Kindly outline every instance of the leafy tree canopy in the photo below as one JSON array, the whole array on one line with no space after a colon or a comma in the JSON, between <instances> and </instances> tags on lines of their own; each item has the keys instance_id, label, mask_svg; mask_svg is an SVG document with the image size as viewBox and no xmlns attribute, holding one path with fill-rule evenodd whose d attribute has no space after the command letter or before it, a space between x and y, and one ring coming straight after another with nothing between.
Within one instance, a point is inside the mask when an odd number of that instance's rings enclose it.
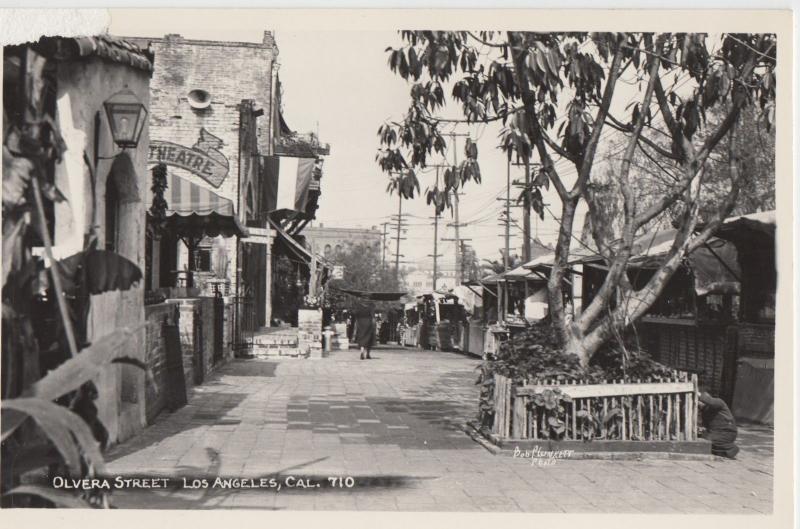
<instances>
[{"instance_id":1,"label":"leafy tree canopy","mask_svg":"<svg viewBox=\"0 0 800 529\"><path fill-rule=\"evenodd\" d=\"M601 344L640 317L658 296L684 256L705 242L735 207L740 192L752 179L745 167L746 152L742 148L747 112L769 135L775 120L776 35L731 33L711 36L700 33L575 33L401 31L402 47L387 48L389 68L411 84L409 109L400 120L384 123L379 129L380 148L376 158L380 168L391 175L388 191L411 199L421 187L417 176L433 157L440 158L448 148L441 124L456 121L475 123L502 122L499 145L509 158L539 164L529 186L530 206L540 217L544 215L543 191L553 187L561 202L560 226L549 283L550 313L567 351L577 353L584 365ZM598 295L573 323L569 323L560 291L573 241L573 225L579 203L587 206L593 245L609 269ZM667 216L677 228L674 245L657 274L642 288L635 292L624 275L636 237ZM442 184L431 189L438 207L449 207L444 197L470 181L481 183L477 145L467 141L464 162L449 168ZM654 160L657 175L667 184L652 194L652 185L640 182L644 173L636 169L637 156ZM445 87L452 101L460 106L464 120L442 119L438 114L446 104ZM609 156L609 134L620 139L621 150L614 156ZM617 299L616 310L608 308L612 295ZM605 207L614 200L620 207Z\"/></svg>"}]
</instances>

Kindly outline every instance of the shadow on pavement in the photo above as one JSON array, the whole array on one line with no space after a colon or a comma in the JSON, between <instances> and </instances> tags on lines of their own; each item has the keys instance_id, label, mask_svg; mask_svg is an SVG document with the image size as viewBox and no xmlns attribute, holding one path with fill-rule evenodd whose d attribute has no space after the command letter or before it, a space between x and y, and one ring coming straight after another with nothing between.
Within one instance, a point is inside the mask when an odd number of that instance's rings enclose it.
<instances>
[{"instance_id":1,"label":"shadow on pavement","mask_svg":"<svg viewBox=\"0 0 800 529\"><path fill-rule=\"evenodd\" d=\"M218 372L220 376L243 377L267 377L271 378L276 376L275 373L279 362L257 359L238 359L234 362L231 362Z\"/></svg>"},{"instance_id":2,"label":"shadow on pavement","mask_svg":"<svg viewBox=\"0 0 800 529\"><path fill-rule=\"evenodd\" d=\"M147 426L141 433L119 445L112 447L105 456L106 461L110 462L151 446L183 432L197 427L208 426L210 420L214 421L214 426L227 426L239 424L240 420L223 418L226 413L237 408L250 394L222 391L206 392L197 391L198 389L213 385L213 381L208 384L193 389L189 400L189 404L173 412L163 411L152 424ZM203 409L207 403L213 412Z\"/></svg>"}]
</instances>

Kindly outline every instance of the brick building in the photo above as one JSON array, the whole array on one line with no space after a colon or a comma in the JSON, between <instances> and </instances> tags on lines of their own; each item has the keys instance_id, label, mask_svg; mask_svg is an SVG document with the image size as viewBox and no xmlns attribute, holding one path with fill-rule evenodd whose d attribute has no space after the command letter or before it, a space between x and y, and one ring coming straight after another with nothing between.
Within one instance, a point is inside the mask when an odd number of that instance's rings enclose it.
<instances>
[{"instance_id":1,"label":"brick building","mask_svg":"<svg viewBox=\"0 0 800 529\"><path fill-rule=\"evenodd\" d=\"M150 121L151 138L150 163L168 163L170 173L230 201L238 221L244 225L255 216L254 196L258 185L258 165L256 156L272 154L272 139L277 120L276 89L278 50L271 32L265 32L261 43L190 40L174 34L159 38L132 38L155 53L155 71L152 82ZM240 280L241 237L203 237L194 256L184 245L165 240L153 253L153 287L176 285L175 271L190 268L208 272L210 277L227 280L226 292L236 293ZM199 150L208 156L191 158ZM184 150L190 153L179 159Z\"/></svg>"},{"instance_id":2,"label":"brick building","mask_svg":"<svg viewBox=\"0 0 800 529\"><path fill-rule=\"evenodd\" d=\"M320 192L321 159L330 149L314 136L297 134L289 128L280 112L280 86L278 78L278 50L272 32L265 30L262 43L191 40L174 34L159 38L132 39L151 49L156 58L152 87L150 164L166 164L168 171L166 196L172 228L148 242L148 289L157 290L192 287L196 296L222 293L237 305L234 341L239 341L240 331L252 332L270 324L275 304L294 312L312 275L307 271L308 265L286 265L294 259L311 263L310 254L299 252L295 238L313 217ZM293 276L291 283L286 281L287 267ZM299 197L287 204L286 197Z\"/></svg>"},{"instance_id":3,"label":"brick building","mask_svg":"<svg viewBox=\"0 0 800 529\"><path fill-rule=\"evenodd\" d=\"M304 229L303 234L308 248L312 248L326 258L335 259L336 255L347 249L351 245L365 244L376 251L381 251L382 233L374 226L368 229L360 228L348 228L326 227L321 222L318 226L309 226Z\"/></svg>"}]
</instances>

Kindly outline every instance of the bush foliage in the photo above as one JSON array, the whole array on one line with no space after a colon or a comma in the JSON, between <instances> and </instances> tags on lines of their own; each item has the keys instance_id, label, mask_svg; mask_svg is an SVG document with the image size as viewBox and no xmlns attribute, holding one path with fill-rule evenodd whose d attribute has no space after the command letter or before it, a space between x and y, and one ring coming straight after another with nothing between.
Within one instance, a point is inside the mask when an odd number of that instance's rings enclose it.
<instances>
[{"instance_id":1,"label":"bush foliage","mask_svg":"<svg viewBox=\"0 0 800 529\"><path fill-rule=\"evenodd\" d=\"M577 355L567 354L559 344L556 334L550 322L543 321L519 332L501 344L497 355L488 357L479 368L480 372L477 383L481 385L479 412L479 422L484 427L490 427L494 412L493 391L494 384L493 375L498 374L509 378L518 383L535 380L555 380L559 382L600 383L613 380L633 381L666 378L672 376L672 369L657 362L634 343L608 344L595 355L588 367L583 367Z\"/></svg>"}]
</instances>

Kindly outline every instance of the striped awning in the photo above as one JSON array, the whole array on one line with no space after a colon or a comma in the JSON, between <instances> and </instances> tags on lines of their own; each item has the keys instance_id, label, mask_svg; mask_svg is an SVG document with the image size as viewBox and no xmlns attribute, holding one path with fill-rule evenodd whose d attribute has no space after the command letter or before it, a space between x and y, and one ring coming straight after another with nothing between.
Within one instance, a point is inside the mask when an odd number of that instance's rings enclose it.
<instances>
[{"instance_id":1,"label":"striped awning","mask_svg":"<svg viewBox=\"0 0 800 529\"><path fill-rule=\"evenodd\" d=\"M292 252L308 264L315 262L318 269L332 269L332 264L320 255L313 253L295 240L294 238L281 228L279 224L269 218L269 225L274 229L277 234L287 245Z\"/></svg>"},{"instance_id":2,"label":"striped awning","mask_svg":"<svg viewBox=\"0 0 800 529\"><path fill-rule=\"evenodd\" d=\"M164 197L167 203L168 226L181 236L190 236L197 237L208 236L213 237L220 235L227 237L236 236L247 237L248 233L246 228L241 224L236 214L233 202L204 187L193 183L168 171L167 176L167 188ZM152 203L153 195L152 190L147 188L147 201L148 209Z\"/></svg>"}]
</instances>

